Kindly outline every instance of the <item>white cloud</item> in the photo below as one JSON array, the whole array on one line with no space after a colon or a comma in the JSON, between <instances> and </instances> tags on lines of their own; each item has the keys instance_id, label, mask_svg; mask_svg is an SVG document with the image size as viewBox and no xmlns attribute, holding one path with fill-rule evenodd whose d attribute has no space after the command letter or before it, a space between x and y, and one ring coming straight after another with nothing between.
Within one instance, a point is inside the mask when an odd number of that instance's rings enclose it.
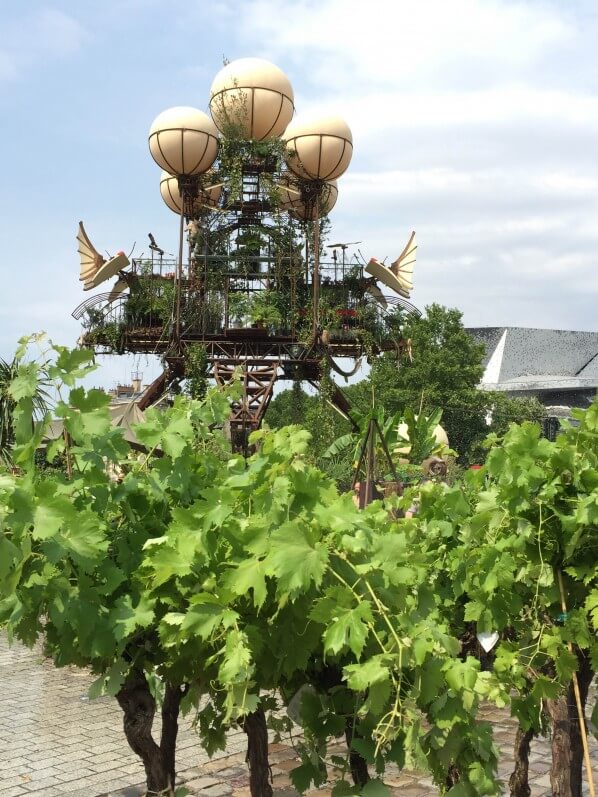
<instances>
[{"instance_id":1,"label":"white cloud","mask_svg":"<svg viewBox=\"0 0 598 797\"><path fill-rule=\"evenodd\" d=\"M594 266L598 244L598 99L594 89L597 65L593 41L598 30L597 16L583 14L573 5L505 0L428 0L424 3L378 0L366 4L352 0L317 1L256 0L243 6L239 27L242 42L254 42L287 72L295 84L297 111L340 112L352 126L355 147L353 165L339 183L339 200L331 219L336 240L362 239L364 256L395 257L412 228L417 229L420 244L413 299L421 306L435 300L461 307L469 323L571 326L594 326L598 273Z\"/></svg>"},{"instance_id":2,"label":"white cloud","mask_svg":"<svg viewBox=\"0 0 598 797\"><path fill-rule=\"evenodd\" d=\"M358 0L303 0L291 3L280 0L259 0L244 5L243 28L248 39L256 37L267 42L273 57L301 64L304 72L310 73L320 86L335 90L356 89L373 84L405 88L420 85L432 76L443 81L452 78L476 80L476 69L487 71L499 67L508 74L531 65L550 47L568 42L574 33L571 23L546 4L508 3L485 0L428 0L424 3L415 3L408 0L373 0L366 4Z\"/></svg>"}]
</instances>

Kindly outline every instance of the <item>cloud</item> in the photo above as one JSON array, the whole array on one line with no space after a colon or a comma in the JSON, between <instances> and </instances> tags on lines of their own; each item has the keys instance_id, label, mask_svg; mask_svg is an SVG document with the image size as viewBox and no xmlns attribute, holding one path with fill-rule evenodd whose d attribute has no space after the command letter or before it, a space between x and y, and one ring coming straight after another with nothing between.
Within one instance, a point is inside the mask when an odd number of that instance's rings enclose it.
<instances>
[{"instance_id":1,"label":"cloud","mask_svg":"<svg viewBox=\"0 0 598 797\"><path fill-rule=\"evenodd\" d=\"M469 323L583 327L594 325L598 279L594 265L598 239L598 100L594 89L598 72L594 44L598 21L590 6L510 0L431 0L418 4L404 0L374 0L366 5L356 0L258 0L242 5L238 27L241 43L252 44L286 70L295 85L297 112L340 112L351 124L355 146L353 164L339 182L339 201L331 217L335 240L363 239L364 256L396 257L412 228L418 231L419 259L415 274L414 302L423 305L435 300L462 308Z\"/></svg>"},{"instance_id":2,"label":"cloud","mask_svg":"<svg viewBox=\"0 0 598 797\"><path fill-rule=\"evenodd\" d=\"M258 0L244 5L242 29L246 38L265 41L273 57L301 64L303 71L322 87L337 91L349 88L354 91L373 85L412 88L433 79L444 84L475 84L489 75L501 80L532 66L541 59L548 48L567 44L576 33L572 22L545 3L529 4L474 0L429 0L425 3L414 3L407 0L374 0L366 5L358 0L301 0L292 4L282 0Z\"/></svg>"},{"instance_id":3,"label":"cloud","mask_svg":"<svg viewBox=\"0 0 598 797\"><path fill-rule=\"evenodd\" d=\"M80 22L73 17L57 9L51 8L43 8L4 23L0 43L0 80L14 80L39 64L45 65L48 60L61 60L79 52L87 34Z\"/></svg>"}]
</instances>

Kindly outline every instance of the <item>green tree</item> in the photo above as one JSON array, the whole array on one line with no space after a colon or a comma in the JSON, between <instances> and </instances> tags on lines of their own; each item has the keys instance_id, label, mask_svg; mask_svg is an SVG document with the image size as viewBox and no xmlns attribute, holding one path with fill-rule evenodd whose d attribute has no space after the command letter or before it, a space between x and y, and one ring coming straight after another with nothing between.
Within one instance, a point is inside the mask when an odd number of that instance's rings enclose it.
<instances>
[{"instance_id":1,"label":"green tree","mask_svg":"<svg viewBox=\"0 0 598 797\"><path fill-rule=\"evenodd\" d=\"M265 422L272 428L279 428L291 424L305 425L305 420L308 409L315 399L304 391L299 380L295 380L291 389L284 390L277 394L270 403L265 416Z\"/></svg>"},{"instance_id":2,"label":"green tree","mask_svg":"<svg viewBox=\"0 0 598 797\"><path fill-rule=\"evenodd\" d=\"M23 349L16 359L16 372L8 390L14 402L14 461L20 475L0 474L0 624L7 627L10 635L31 646L41 636L46 652L58 666L88 667L99 677L91 690L92 697L105 692L116 697L123 710L125 734L133 750L144 760L148 791L156 793L173 788L178 707L194 671L181 672L165 655L155 625L166 609L157 596L148 593L139 569L146 549L215 477L224 464L214 440L222 434L211 429L228 414L228 400L214 391L204 403L187 403L180 397L168 414L151 411L136 436L151 452L139 462L124 439L121 430L112 426L108 409L109 397L97 390L85 391L75 383L93 369L91 352L54 347L55 360L41 365L23 361ZM67 458L67 473L37 471L34 455L42 440L48 416L33 427L35 396L46 374L52 382L58 397L54 412L62 420L67 434L49 446L48 460L59 454ZM184 547L162 562L163 573L184 573ZM162 736L156 743L150 731L156 707L156 694L161 688Z\"/></svg>"},{"instance_id":3,"label":"green tree","mask_svg":"<svg viewBox=\"0 0 598 797\"><path fill-rule=\"evenodd\" d=\"M511 781L512 795L519 797L530 793L527 781L527 758L531 736L544 730L544 709L553 723L552 792L560 797L581 797L582 735L572 680L577 678L583 711L589 685L598 666L598 577L595 565L598 548L598 405L596 401L589 410L574 412L580 426L567 428L553 443L541 437L538 423L511 424L503 438L493 434L485 468L467 475L465 482L449 490L441 485L427 485L421 492L420 513L414 521L429 545L436 544L441 560L430 584L452 615L451 630L463 640L480 632L495 632L501 638L493 658L496 682L511 695L511 710L520 725L516 748L519 761ZM595 705L592 718L598 718L598 709Z\"/></svg>"},{"instance_id":4,"label":"green tree","mask_svg":"<svg viewBox=\"0 0 598 797\"><path fill-rule=\"evenodd\" d=\"M457 763L462 791L473 796L497 793L496 761L488 725L475 721L478 702L488 691L488 679L472 657L461 660L444 604L427 586L439 558L436 539L429 545L417 526L392 523L379 504L358 513L349 495L339 494L333 481L308 462L309 434L297 427L254 433L257 452L247 461L235 455L226 462L214 453L215 426L228 414L228 399L212 390L201 403L178 397L170 411L153 413L134 431L149 453L133 459L120 429L111 426L104 393L80 389L76 380L90 372L90 352L55 348L55 361L46 367L59 395L55 411L68 432L49 452L66 454L72 476L36 471L34 460L47 420L32 429L33 399L43 369L20 361L10 391L16 402L14 456L21 475L0 472L0 625L30 646L40 637L56 665L90 667L98 677L91 694L114 694L123 710L126 737L146 768L148 791L173 793L178 707L195 711L202 740L208 752L225 743L225 730L239 723L265 742L264 714L272 709L274 693L289 697L306 685L313 690L300 704L304 735L302 763L291 777L301 791L326 779L326 744L350 724L349 746L382 771L386 761L420 760L442 785ZM262 746L250 745L251 787L254 797L271 794ZM150 733L157 702L162 704L163 732L159 742ZM343 772L351 772L351 755L334 761ZM388 793L378 780L365 793ZM339 794L359 793L344 779Z\"/></svg>"},{"instance_id":5,"label":"green tree","mask_svg":"<svg viewBox=\"0 0 598 797\"><path fill-rule=\"evenodd\" d=\"M14 382L19 374L19 360L15 357L10 363L0 358L0 464L8 465L12 464L12 451L15 440L15 412L18 400L14 397L19 395L19 383L13 386ZM34 420L43 417L47 410L49 397L42 380L38 385L34 393L31 397ZM22 368L28 368L31 373L36 373L36 367L34 363Z\"/></svg>"},{"instance_id":6,"label":"green tree","mask_svg":"<svg viewBox=\"0 0 598 797\"><path fill-rule=\"evenodd\" d=\"M434 304L426 308L426 314L419 318L410 317L406 321L402 336L412 341L413 359L397 361L395 355L385 354L373 363L370 379L374 386L377 400L389 412L395 412L409 407L416 413L430 414L435 407L443 409L442 423L448 434L451 447L457 451L463 464L479 462L483 455L482 442L490 431L504 432L510 421L534 420L542 418L541 405L535 400L511 399L501 394L485 392L478 389L484 369L482 365L484 347L473 339L464 328L460 311ZM491 414L495 420L489 428L487 419ZM363 399L358 390L353 390L358 401Z\"/></svg>"}]
</instances>

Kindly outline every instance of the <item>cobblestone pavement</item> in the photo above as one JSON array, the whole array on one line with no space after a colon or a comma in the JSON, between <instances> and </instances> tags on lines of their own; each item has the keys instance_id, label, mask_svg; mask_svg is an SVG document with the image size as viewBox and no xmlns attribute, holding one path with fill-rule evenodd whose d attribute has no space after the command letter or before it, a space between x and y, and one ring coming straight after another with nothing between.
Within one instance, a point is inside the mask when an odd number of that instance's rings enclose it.
<instances>
[{"instance_id":1,"label":"cobblestone pavement","mask_svg":"<svg viewBox=\"0 0 598 797\"><path fill-rule=\"evenodd\" d=\"M5 797L137 797L143 794L144 773L141 763L128 747L122 731L122 714L114 698L87 699L87 689L92 679L88 673L72 668L57 670L36 651L30 651L17 644L9 648L5 637L0 634L0 796ZM231 733L226 754L209 761L192 730L183 720L179 734L177 767L181 780L192 795L249 797L248 775L245 759L246 738L242 731ZM297 794L290 786L289 772L296 764L294 751L288 745L272 744L269 752L276 797L293 797ZM399 772L390 768L384 778L394 795L405 797L427 797L438 794L429 778L414 772ZM535 740L530 758L532 797L550 795L550 753L548 740ZM504 749L498 775L507 779L512 767L511 753L515 727L506 712L490 709L486 716L494 722L496 742ZM593 740L591 748L596 780L598 781L598 746ZM309 793L315 797L329 797L331 785Z\"/></svg>"}]
</instances>

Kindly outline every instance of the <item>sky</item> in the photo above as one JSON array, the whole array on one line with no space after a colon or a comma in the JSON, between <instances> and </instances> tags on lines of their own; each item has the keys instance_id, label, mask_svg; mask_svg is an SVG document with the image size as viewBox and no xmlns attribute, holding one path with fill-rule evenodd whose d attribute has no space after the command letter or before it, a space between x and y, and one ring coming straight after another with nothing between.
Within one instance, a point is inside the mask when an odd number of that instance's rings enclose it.
<instances>
[{"instance_id":1,"label":"sky","mask_svg":"<svg viewBox=\"0 0 598 797\"><path fill-rule=\"evenodd\" d=\"M0 141L3 158L0 203L1 286L0 291L0 357L10 358L21 335L44 329L57 343L74 346L81 329L70 313L88 295L81 291L75 236L81 218L98 250L147 252L148 231L168 253L177 249L177 219L159 197L159 170L147 150L147 131L156 114L173 105L191 105L207 111L210 85L225 59L258 56L275 62L292 80L297 112L339 113L351 125L354 142L354 159L339 183L339 199L331 215L331 242L360 240L363 256L396 259L413 228L419 243L412 300L420 309L433 302L461 309L466 326L524 326L597 331L598 296L598 4L593 0L369 0L169 0L58 0L19 2L0 0ZM108 387L128 379L135 368L150 382L160 367L148 358L105 358L97 381Z\"/></svg>"}]
</instances>

